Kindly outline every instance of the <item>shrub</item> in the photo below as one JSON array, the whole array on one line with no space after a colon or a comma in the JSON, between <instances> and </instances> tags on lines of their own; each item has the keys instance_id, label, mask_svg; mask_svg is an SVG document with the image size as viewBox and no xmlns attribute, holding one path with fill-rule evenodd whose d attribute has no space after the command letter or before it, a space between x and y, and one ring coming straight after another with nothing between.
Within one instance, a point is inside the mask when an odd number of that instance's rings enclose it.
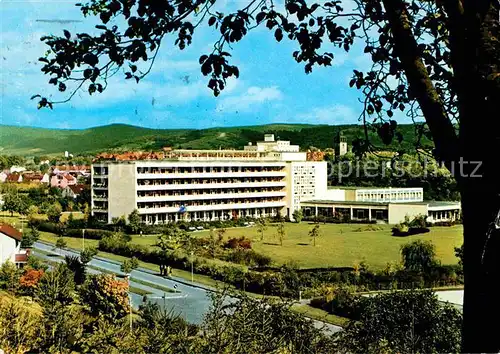
<instances>
[{"instance_id":1,"label":"shrub","mask_svg":"<svg viewBox=\"0 0 500 354\"><path fill-rule=\"evenodd\" d=\"M19 283L20 273L19 269L15 266L16 265L9 260L5 262L0 266L0 289L5 289L11 291L16 290Z\"/></svg>"},{"instance_id":2,"label":"shrub","mask_svg":"<svg viewBox=\"0 0 500 354\"><path fill-rule=\"evenodd\" d=\"M96 316L103 315L111 319L118 319L127 315L129 309L128 290L128 285L126 282L115 279L114 275L102 274L95 275L91 275L79 290L81 301L87 308L92 315Z\"/></svg>"},{"instance_id":3,"label":"shrub","mask_svg":"<svg viewBox=\"0 0 500 354\"><path fill-rule=\"evenodd\" d=\"M95 229L85 229L85 235L84 233L85 238L90 239L102 240L105 237L113 235L113 232L111 231ZM67 229L65 235L65 236L70 237L78 238L82 238L83 234L83 230L81 229Z\"/></svg>"},{"instance_id":4,"label":"shrub","mask_svg":"<svg viewBox=\"0 0 500 354\"><path fill-rule=\"evenodd\" d=\"M238 238L232 238L228 240L224 246L225 248L234 249L239 249L237 248L246 249L250 249L252 248L251 244L251 240L243 236L242 236Z\"/></svg>"},{"instance_id":5,"label":"shrub","mask_svg":"<svg viewBox=\"0 0 500 354\"><path fill-rule=\"evenodd\" d=\"M432 242L428 241L417 240L407 244L401 246L401 253L405 269L418 272L423 272L428 270L437 264L435 252L435 247Z\"/></svg>"},{"instance_id":6,"label":"shrub","mask_svg":"<svg viewBox=\"0 0 500 354\"><path fill-rule=\"evenodd\" d=\"M41 269L39 270L27 268L19 280L20 289L23 293L28 295L32 295L40 280L44 273L44 270Z\"/></svg>"},{"instance_id":7,"label":"shrub","mask_svg":"<svg viewBox=\"0 0 500 354\"><path fill-rule=\"evenodd\" d=\"M323 308L331 313L344 317L356 320L360 318L363 308L366 299L362 296L353 294L353 289L346 286L341 286L336 288L333 292L332 296L332 300L324 304Z\"/></svg>"},{"instance_id":8,"label":"shrub","mask_svg":"<svg viewBox=\"0 0 500 354\"><path fill-rule=\"evenodd\" d=\"M250 249L241 248L237 248L229 253L225 258L225 260L235 263L242 264L249 266L256 266L261 267L268 266L271 262L271 258L265 255L260 254Z\"/></svg>"}]
</instances>

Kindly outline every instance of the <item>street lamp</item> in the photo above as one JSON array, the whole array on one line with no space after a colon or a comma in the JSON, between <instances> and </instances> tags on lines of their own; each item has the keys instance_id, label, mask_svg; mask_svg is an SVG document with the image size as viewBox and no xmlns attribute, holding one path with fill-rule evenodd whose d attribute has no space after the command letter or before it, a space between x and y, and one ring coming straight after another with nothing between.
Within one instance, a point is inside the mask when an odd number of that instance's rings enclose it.
<instances>
[{"instance_id":1,"label":"street lamp","mask_svg":"<svg viewBox=\"0 0 500 354\"><path fill-rule=\"evenodd\" d=\"M84 239L85 235L85 229L82 229L82 244L83 242L82 250L85 250L85 243L84 245L85 237Z\"/></svg>"},{"instance_id":2,"label":"street lamp","mask_svg":"<svg viewBox=\"0 0 500 354\"><path fill-rule=\"evenodd\" d=\"M131 334L133 330L132 315L132 299L130 289L130 273L128 273L124 276L127 278L129 289L128 293L129 301L130 312L129 317L129 323L130 330Z\"/></svg>"},{"instance_id":3,"label":"street lamp","mask_svg":"<svg viewBox=\"0 0 500 354\"><path fill-rule=\"evenodd\" d=\"M194 252L192 251L190 252L191 256L191 281L194 282L194 277L193 266L194 258L193 260Z\"/></svg>"}]
</instances>

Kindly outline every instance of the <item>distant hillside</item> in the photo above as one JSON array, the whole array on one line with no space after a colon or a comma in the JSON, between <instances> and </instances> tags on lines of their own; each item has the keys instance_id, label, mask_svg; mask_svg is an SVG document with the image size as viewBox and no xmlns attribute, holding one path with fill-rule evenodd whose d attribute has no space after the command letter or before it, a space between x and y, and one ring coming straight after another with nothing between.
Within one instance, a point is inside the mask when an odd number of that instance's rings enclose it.
<instances>
[{"instance_id":1,"label":"distant hillside","mask_svg":"<svg viewBox=\"0 0 500 354\"><path fill-rule=\"evenodd\" d=\"M264 133L273 133L282 140L288 140L305 148L312 146L323 149L333 147L335 136L341 129L350 144L354 138L363 136L363 128L358 125L336 126L320 125L303 125L279 124L256 126L221 128L216 128L197 130L188 129L182 130L152 129L120 124L111 125L81 130L63 130L0 125L0 154L37 155L54 155L68 151L73 154L90 154L112 150L118 151L131 150L157 150L165 146L170 146L175 148L196 149L241 148L249 142L262 140ZM415 140L415 127L411 125L402 125L398 128L404 138L402 145L394 144L392 148L407 150L411 150ZM374 132L373 141L381 145L380 141ZM423 140L425 144L430 145L430 140Z\"/></svg>"}]
</instances>

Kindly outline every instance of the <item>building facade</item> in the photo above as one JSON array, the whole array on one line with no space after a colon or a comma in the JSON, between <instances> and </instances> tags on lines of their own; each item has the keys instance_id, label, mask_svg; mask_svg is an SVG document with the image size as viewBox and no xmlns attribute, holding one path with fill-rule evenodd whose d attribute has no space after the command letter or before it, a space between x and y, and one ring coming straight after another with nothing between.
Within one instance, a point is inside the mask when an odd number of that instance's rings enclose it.
<instances>
[{"instance_id":1,"label":"building facade","mask_svg":"<svg viewBox=\"0 0 500 354\"><path fill-rule=\"evenodd\" d=\"M404 221L407 217L411 219L418 216L425 215L429 223L453 221L459 219L461 207L459 202L423 201L423 188L335 188L327 191L324 197L305 200L301 202L301 208L305 216L310 217L315 216L336 217L345 216L352 220L363 221L378 221L391 224L396 224Z\"/></svg>"},{"instance_id":2,"label":"building facade","mask_svg":"<svg viewBox=\"0 0 500 354\"><path fill-rule=\"evenodd\" d=\"M26 263L29 255L29 250L25 249L21 249L22 233L10 225L6 224L0 224L0 265L7 261L9 261L21 267Z\"/></svg>"},{"instance_id":3,"label":"building facade","mask_svg":"<svg viewBox=\"0 0 500 354\"><path fill-rule=\"evenodd\" d=\"M100 221L109 223L114 218L128 215L136 208L145 224L160 224L187 220L208 221L247 217L257 218L281 215L291 217L294 210L299 209L301 200L321 193L321 187L326 191L327 175L326 161L307 161L305 153L294 151L280 151L276 149L264 150L173 150L165 154L162 159L117 161L109 160L95 162L92 166L92 213Z\"/></svg>"}]
</instances>

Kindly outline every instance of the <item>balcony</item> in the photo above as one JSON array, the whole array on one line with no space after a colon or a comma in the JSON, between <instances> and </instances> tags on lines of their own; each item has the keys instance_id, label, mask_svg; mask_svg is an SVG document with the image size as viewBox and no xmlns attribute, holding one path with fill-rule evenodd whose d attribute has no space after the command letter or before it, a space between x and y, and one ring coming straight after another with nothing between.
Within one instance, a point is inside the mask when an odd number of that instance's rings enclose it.
<instances>
[{"instance_id":1,"label":"balcony","mask_svg":"<svg viewBox=\"0 0 500 354\"><path fill-rule=\"evenodd\" d=\"M266 171L264 172L226 172L184 173L173 173L169 174L153 173L147 173L137 174L137 179L170 179L193 178L232 178L265 177L286 177L286 171Z\"/></svg>"},{"instance_id":2,"label":"balcony","mask_svg":"<svg viewBox=\"0 0 500 354\"><path fill-rule=\"evenodd\" d=\"M107 207L106 209L102 208L94 208L96 207L92 208L93 213L94 212L101 213L107 213L108 211Z\"/></svg>"},{"instance_id":3,"label":"balcony","mask_svg":"<svg viewBox=\"0 0 500 354\"><path fill-rule=\"evenodd\" d=\"M247 209L260 208L285 207L286 203L285 201L274 201L272 202L246 203L228 204L203 205L197 206L187 206L186 212L205 211L222 210ZM161 207L159 208L139 208L138 210L139 214L146 214L169 213L179 213L180 207Z\"/></svg>"},{"instance_id":4,"label":"balcony","mask_svg":"<svg viewBox=\"0 0 500 354\"><path fill-rule=\"evenodd\" d=\"M286 197L286 191L270 191L268 192L239 193L215 194L202 194L194 195L196 194L186 195L160 196L154 196L138 197L137 200L139 202L151 202L174 201L201 200L210 200L233 199L244 199L264 197Z\"/></svg>"},{"instance_id":5,"label":"balcony","mask_svg":"<svg viewBox=\"0 0 500 354\"><path fill-rule=\"evenodd\" d=\"M161 184L137 185L137 190L140 191L181 190L190 189L188 190L197 189L216 189L239 188L266 187L286 187L286 181L278 181L276 182L250 182L228 183L211 183L179 184L167 184L163 185Z\"/></svg>"},{"instance_id":6,"label":"balcony","mask_svg":"<svg viewBox=\"0 0 500 354\"><path fill-rule=\"evenodd\" d=\"M106 202L108 201L108 197L106 196L94 196L91 198L95 201L99 201Z\"/></svg>"},{"instance_id":7,"label":"balcony","mask_svg":"<svg viewBox=\"0 0 500 354\"><path fill-rule=\"evenodd\" d=\"M106 174L93 174L93 176L92 174L93 178L108 178L108 175Z\"/></svg>"},{"instance_id":8,"label":"balcony","mask_svg":"<svg viewBox=\"0 0 500 354\"><path fill-rule=\"evenodd\" d=\"M108 187L108 185L106 184L98 184L94 183L92 186L92 188L97 190L98 189L102 190L103 189L107 189Z\"/></svg>"}]
</instances>

